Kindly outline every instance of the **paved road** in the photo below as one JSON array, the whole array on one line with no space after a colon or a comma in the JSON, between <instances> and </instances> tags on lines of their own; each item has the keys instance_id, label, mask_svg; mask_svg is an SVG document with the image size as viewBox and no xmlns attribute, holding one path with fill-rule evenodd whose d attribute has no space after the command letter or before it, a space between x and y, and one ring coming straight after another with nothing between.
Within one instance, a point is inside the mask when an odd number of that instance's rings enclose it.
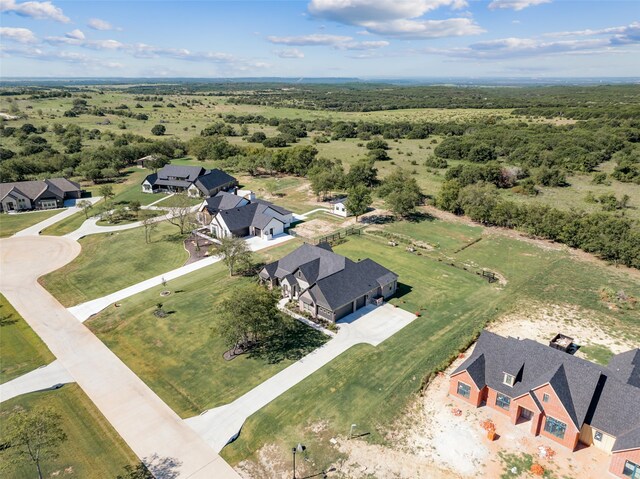
<instances>
[{"instance_id":1,"label":"paved road","mask_svg":"<svg viewBox=\"0 0 640 479\"><path fill-rule=\"evenodd\" d=\"M73 379L68 372L60 362L56 360L45 366L41 367L5 383L0 384L0 402L8 400L20 395L28 393L47 389L51 389L55 386L73 382Z\"/></svg>"},{"instance_id":2,"label":"paved road","mask_svg":"<svg viewBox=\"0 0 640 479\"><path fill-rule=\"evenodd\" d=\"M356 344L367 343L376 346L394 334L414 320L417 316L388 304L378 307L368 306L345 318L339 322L339 331L335 337L316 350L264 382L244 395L229 404L212 409L198 416L185 420L193 429L217 451L221 451L227 443L238 435L246 419L282 394Z\"/></svg>"},{"instance_id":3,"label":"paved road","mask_svg":"<svg viewBox=\"0 0 640 479\"><path fill-rule=\"evenodd\" d=\"M59 361L139 458L147 462L158 479L176 478L185 479L216 479L239 478L238 474L225 462L198 435L95 336L36 282L39 276L60 268L75 258L80 252L80 245L71 239L56 237L25 236L0 239L0 290L46 344ZM153 467L159 462L157 458L173 458L179 465L175 471L162 471Z\"/></svg>"},{"instance_id":4,"label":"paved road","mask_svg":"<svg viewBox=\"0 0 640 479\"><path fill-rule=\"evenodd\" d=\"M169 281L198 270L220 261L220 257L216 256L212 256L181 267L149 279L115 292L106 296L93 300L68 308L68 311L80 321L83 322L112 304L154 287L158 286L162 283L162 279ZM247 243L252 251L257 251L280 244L293 239L292 236L284 234L276 237L271 240L265 240L255 237L247 239Z\"/></svg>"}]
</instances>

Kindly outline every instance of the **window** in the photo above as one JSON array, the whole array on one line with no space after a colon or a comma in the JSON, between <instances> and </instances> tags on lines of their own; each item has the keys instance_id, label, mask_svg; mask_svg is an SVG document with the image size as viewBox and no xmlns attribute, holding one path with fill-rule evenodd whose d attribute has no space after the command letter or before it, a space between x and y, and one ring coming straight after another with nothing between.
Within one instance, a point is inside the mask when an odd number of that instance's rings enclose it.
<instances>
[{"instance_id":1,"label":"window","mask_svg":"<svg viewBox=\"0 0 640 479\"><path fill-rule=\"evenodd\" d=\"M496 405L508 411L510 408L510 400L511 398L502 394L497 394L496 401Z\"/></svg>"},{"instance_id":2,"label":"window","mask_svg":"<svg viewBox=\"0 0 640 479\"><path fill-rule=\"evenodd\" d=\"M470 386L464 383L460 382L458 382L457 390L457 394L463 397L468 399L470 396Z\"/></svg>"},{"instance_id":3,"label":"window","mask_svg":"<svg viewBox=\"0 0 640 479\"><path fill-rule=\"evenodd\" d=\"M623 475L627 477L629 477L633 479L640 479L640 467L639 465L627 460L625 463L625 466L623 471Z\"/></svg>"},{"instance_id":4,"label":"window","mask_svg":"<svg viewBox=\"0 0 640 479\"><path fill-rule=\"evenodd\" d=\"M504 373L504 377L503 382L504 384L509 386L512 387L515 381L515 377L514 376L507 373Z\"/></svg>"},{"instance_id":5,"label":"window","mask_svg":"<svg viewBox=\"0 0 640 479\"><path fill-rule=\"evenodd\" d=\"M547 417L545 423L544 430L549 433L563 440L566 430L566 424L552 417Z\"/></svg>"},{"instance_id":6,"label":"window","mask_svg":"<svg viewBox=\"0 0 640 479\"><path fill-rule=\"evenodd\" d=\"M601 442L603 437L603 433L599 431L596 431L594 435L594 440L600 442Z\"/></svg>"},{"instance_id":7,"label":"window","mask_svg":"<svg viewBox=\"0 0 640 479\"><path fill-rule=\"evenodd\" d=\"M550 399L550 398L549 394L545 393L543 395L543 402L548 403Z\"/></svg>"}]
</instances>

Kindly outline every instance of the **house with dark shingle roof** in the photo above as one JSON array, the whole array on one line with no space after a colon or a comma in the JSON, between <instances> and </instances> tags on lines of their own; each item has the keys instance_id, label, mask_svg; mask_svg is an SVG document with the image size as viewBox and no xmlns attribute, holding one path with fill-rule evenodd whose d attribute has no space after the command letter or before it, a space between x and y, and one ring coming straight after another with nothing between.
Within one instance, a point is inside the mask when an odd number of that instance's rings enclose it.
<instances>
[{"instance_id":1,"label":"house with dark shingle roof","mask_svg":"<svg viewBox=\"0 0 640 479\"><path fill-rule=\"evenodd\" d=\"M14 212L32 210L34 209L39 210L59 208L64 207L64 201L70 199L79 199L82 195L82 191L81 187L78 183L62 178L52 178L43 180L6 183L0 183L0 212Z\"/></svg>"},{"instance_id":2,"label":"house with dark shingle roof","mask_svg":"<svg viewBox=\"0 0 640 479\"><path fill-rule=\"evenodd\" d=\"M238 182L234 177L219 169L205 170L204 168L196 166L183 166L170 164L166 165L155 173L148 175L142 183L142 191L146 193L156 193L160 192L169 193L186 193L191 197L210 197L221 191L226 191L237 186Z\"/></svg>"},{"instance_id":3,"label":"house with dark shingle roof","mask_svg":"<svg viewBox=\"0 0 640 479\"><path fill-rule=\"evenodd\" d=\"M202 224L208 227L211 233L215 238L257 236L263 239L270 239L284 233L293 220L292 212L269 202L256 199L253 193L234 189L233 193L222 191L212 197L205 200L200 207L198 213L198 218Z\"/></svg>"},{"instance_id":4,"label":"house with dark shingle roof","mask_svg":"<svg viewBox=\"0 0 640 479\"><path fill-rule=\"evenodd\" d=\"M640 477L640 348L614 356L606 367L585 360L528 339L506 338L484 330L478 340L472 354L451 374L449 393L475 406L486 405L509 416L513 424L530 422L530 434L545 436L573 450L581 443L598 448L612 455L610 472L618 477Z\"/></svg>"},{"instance_id":5,"label":"house with dark shingle roof","mask_svg":"<svg viewBox=\"0 0 640 479\"><path fill-rule=\"evenodd\" d=\"M355 262L332 251L330 245L323 243L317 246L305 244L278 261L266 265L259 274L261 281L268 283L270 287L280 287L283 296L297 302L300 310L309 314L313 317L334 322L368 304L391 297L396 292L398 275L370 259Z\"/></svg>"}]
</instances>

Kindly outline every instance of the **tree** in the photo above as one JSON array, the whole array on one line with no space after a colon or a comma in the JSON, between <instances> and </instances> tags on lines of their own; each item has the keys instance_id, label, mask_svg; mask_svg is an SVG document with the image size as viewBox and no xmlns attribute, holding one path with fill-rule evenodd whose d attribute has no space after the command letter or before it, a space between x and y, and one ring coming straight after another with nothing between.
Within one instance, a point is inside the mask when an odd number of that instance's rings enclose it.
<instances>
[{"instance_id":1,"label":"tree","mask_svg":"<svg viewBox=\"0 0 640 479\"><path fill-rule=\"evenodd\" d=\"M452 179L444 181L436 200L436 206L441 209L457 214L462 214L458 199L461 188L461 186L457 179Z\"/></svg>"},{"instance_id":2,"label":"tree","mask_svg":"<svg viewBox=\"0 0 640 479\"><path fill-rule=\"evenodd\" d=\"M233 237L225 237L220 239L220 243L217 252L222 258L222 262L226 265L229 270L229 275L233 276L235 272L248 269L251 263L252 254L245 241L241 238L231 236Z\"/></svg>"},{"instance_id":3,"label":"tree","mask_svg":"<svg viewBox=\"0 0 640 479\"><path fill-rule=\"evenodd\" d=\"M87 219L89 218L89 212L93 207L92 203L90 201L86 200L82 200L78 202L76 206L82 209Z\"/></svg>"},{"instance_id":4,"label":"tree","mask_svg":"<svg viewBox=\"0 0 640 479\"><path fill-rule=\"evenodd\" d=\"M366 213L372 202L372 198L369 189L364 184L359 184L349 189L346 203L347 211L351 212L355 217L356 223L358 220L358 216Z\"/></svg>"},{"instance_id":5,"label":"tree","mask_svg":"<svg viewBox=\"0 0 640 479\"><path fill-rule=\"evenodd\" d=\"M148 217L143 220L142 221L142 226L144 227L145 237L145 243L148 244L151 242L151 236L152 232L156 229L158 225L157 221L154 221L154 218L150 217Z\"/></svg>"},{"instance_id":6,"label":"tree","mask_svg":"<svg viewBox=\"0 0 640 479\"><path fill-rule=\"evenodd\" d=\"M192 212L192 206L188 197L184 194L176 194L174 200L175 206L171 207L170 212L166 219L167 222L179 228L181 234L185 234L194 222Z\"/></svg>"},{"instance_id":7,"label":"tree","mask_svg":"<svg viewBox=\"0 0 640 479\"><path fill-rule=\"evenodd\" d=\"M377 171L373 162L367 159L361 159L350 168L345 181L347 187L352 187L361 184L370 187L376 186L378 184Z\"/></svg>"},{"instance_id":8,"label":"tree","mask_svg":"<svg viewBox=\"0 0 640 479\"><path fill-rule=\"evenodd\" d=\"M378 191L380 196L385 199L388 208L396 215L401 217L405 217L414 212L416 207L422 200L422 193L415 178L410 176L402 169L398 168L387 177L383 182Z\"/></svg>"},{"instance_id":9,"label":"tree","mask_svg":"<svg viewBox=\"0 0 640 479\"><path fill-rule=\"evenodd\" d=\"M164 125L158 124L154 126L153 126L151 130L151 133L156 136L162 136L164 135L166 131L166 127Z\"/></svg>"},{"instance_id":10,"label":"tree","mask_svg":"<svg viewBox=\"0 0 640 479\"><path fill-rule=\"evenodd\" d=\"M113 198L114 197L114 193L112 185L104 185L100 187L99 192L99 194L106 200L104 201L108 203L109 199Z\"/></svg>"},{"instance_id":11,"label":"tree","mask_svg":"<svg viewBox=\"0 0 640 479\"><path fill-rule=\"evenodd\" d=\"M134 215L138 216L139 213L141 209L141 205L140 201L135 200L130 202L129 203L129 209Z\"/></svg>"},{"instance_id":12,"label":"tree","mask_svg":"<svg viewBox=\"0 0 640 479\"><path fill-rule=\"evenodd\" d=\"M379 149L383 150L387 150L389 149L389 145L388 144L385 140L381 139L375 139L370 141L366 144L366 148L370 150L375 150Z\"/></svg>"},{"instance_id":13,"label":"tree","mask_svg":"<svg viewBox=\"0 0 640 479\"><path fill-rule=\"evenodd\" d=\"M125 473L117 476L116 479L154 479L153 475L145 465L144 463L138 463L136 466L128 465L124 467Z\"/></svg>"},{"instance_id":14,"label":"tree","mask_svg":"<svg viewBox=\"0 0 640 479\"><path fill-rule=\"evenodd\" d=\"M492 223L492 213L498 202L498 195L495 185L481 182L476 184L469 185L461 189L459 196L459 203L462 210L473 220L486 224Z\"/></svg>"},{"instance_id":15,"label":"tree","mask_svg":"<svg viewBox=\"0 0 640 479\"><path fill-rule=\"evenodd\" d=\"M255 346L278 330L278 326L283 324L281 313L277 308L278 297L277 293L256 284L250 284L243 287L233 288L228 298L222 301L218 309L221 318L220 325L220 333L227 344L236 348L241 345L245 348Z\"/></svg>"},{"instance_id":16,"label":"tree","mask_svg":"<svg viewBox=\"0 0 640 479\"><path fill-rule=\"evenodd\" d=\"M374 162L377 161L387 161L391 159L385 149L374 149L369 151L367 154L367 158Z\"/></svg>"},{"instance_id":17,"label":"tree","mask_svg":"<svg viewBox=\"0 0 640 479\"><path fill-rule=\"evenodd\" d=\"M3 451L11 455L12 460L19 463L26 460L31 461L36 467L39 479L43 478L41 462L58 458L57 448L68 438L61 426L61 416L51 409L39 407L28 411L21 409L11 414L5 424L5 433L4 438L9 447Z\"/></svg>"}]
</instances>

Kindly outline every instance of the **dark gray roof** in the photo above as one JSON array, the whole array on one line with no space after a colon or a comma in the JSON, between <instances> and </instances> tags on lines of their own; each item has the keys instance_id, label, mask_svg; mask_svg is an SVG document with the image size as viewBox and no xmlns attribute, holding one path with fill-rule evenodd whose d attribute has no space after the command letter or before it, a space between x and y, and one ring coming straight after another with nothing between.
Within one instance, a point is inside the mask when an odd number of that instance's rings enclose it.
<instances>
[{"instance_id":1,"label":"dark gray roof","mask_svg":"<svg viewBox=\"0 0 640 479\"><path fill-rule=\"evenodd\" d=\"M258 199L256 199L251 202L262 204L269 207L281 215L285 216L291 214L292 214L292 212L284 208L267 201Z\"/></svg>"},{"instance_id":2,"label":"dark gray roof","mask_svg":"<svg viewBox=\"0 0 640 479\"><path fill-rule=\"evenodd\" d=\"M640 387L640 347L614 356L609 362L608 367L611 371L614 374L622 381L637 387Z\"/></svg>"},{"instance_id":3,"label":"dark gray roof","mask_svg":"<svg viewBox=\"0 0 640 479\"><path fill-rule=\"evenodd\" d=\"M185 166L169 164L165 166L158 171L158 178L161 179L166 180L170 178L178 178L192 183L200 176L204 175L206 170L204 168L196 166Z\"/></svg>"},{"instance_id":4,"label":"dark gray roof","mask_svg":"<svg viewBox=\"0 0 640 479\"><path fill-rule=\"evenodd\" d=\"M636 430L640 425L640 388L619 379L628 377L624 365L632 364L637 357L637 350L615 357L610 364L620 365L618 373L612 370L528 339L506 338L484 330L480 335L473 353L452 374L467 370L479 388L487 386L512 398L521 396L547 383L551 385L577 428L585 422L617 438L614 450L625 448L640 448L640 434ZM519 368L514 387L503 384L504 372L511 374Z\"/></svg>"},{"instance_id":5,"label":"dark gray roof","mask_svg":"<svg viewBox=\"0 0 640 479\"><path fill-rule=\"evenodd\" d=\"M81 190L81 186L79 183L69 180L65 178L52 178L44 181L53 185L57 188L64 193L75 192Z\"/></svg>"},{"instance_id":6,"label":"dark gray roof","mask_svg":"<svg viewBox=\"0 0 640 479\"><path fill-rule=\"evenodd\" d=\"M328 245L318 246L304 244L293 252L276 262L271 264L266 272L271 277L282 279L292 274L296 277L300 273L302 279L310 285L308 292L317 304L330 310L334 310L391 281L397 279L397 275L369 258L357 263L340 255L333 253ZM273 264L277 264L277 269L273 271ZM386 282L381 278L389 278Z\"/></svg>"},{"instance_id":7,"label":"dark gray roof","mask_svg":"<svg viewBox=\"0 0 640 479\"><path fill-rule=\"evenodd\" d=\"M143 181L144 184L144 181L148 181L151 185L154 185L156 182L158 178L158 177L157 173L153 173L149 175Z\"/></svg>"},{"instance_id":8,"label":"dark gray roof","mask_svg":"<svg viewBox=\"0 0 640 479\"><path fill-rule=\"evenodd\" d=\"M197 187L205 194L209 194L211 191L237 182L236 178L219 169L213 169L198 177L195 181Z\"/></svg>"},{"instance_id":9,"label":"dark gray roof","mask_svg":"<svg viewBox=\"0 0 640 479\"><path fill-rule=\"evenodd\" d=\"M342 196L344 197L337 198L333 200L332 200L328 203L333 204L343 203L347 200L347 196Z\"/></svg>"},{"instance_id":10,"label":"dark gray roof","mask_svg":"<svg viewBox=\"0 0 640 479\"><path fill-rule=\"evenodd\" d=\"M218 216L223 220L231 232L239 231L247 228L253 226L261 229L265 228L272 219L278 221L278 219L263 213L268 208L264 205L256 203L250 203L245 205L230 209L222 210L218 212Z\"/></svg>"},{"instance_id":11,"label":"dark gray roof","mask_svg":"<svg viewBox=\"0 0 640 479\"><path fill-rule=\"evenodd\" d=\"M218 211L236 208L243 202L249 201L244 198L224 191L219 191L216 195L205 200L206 204L206 209L212 214L216 214Z\"/></svg>"}]
</instances>

